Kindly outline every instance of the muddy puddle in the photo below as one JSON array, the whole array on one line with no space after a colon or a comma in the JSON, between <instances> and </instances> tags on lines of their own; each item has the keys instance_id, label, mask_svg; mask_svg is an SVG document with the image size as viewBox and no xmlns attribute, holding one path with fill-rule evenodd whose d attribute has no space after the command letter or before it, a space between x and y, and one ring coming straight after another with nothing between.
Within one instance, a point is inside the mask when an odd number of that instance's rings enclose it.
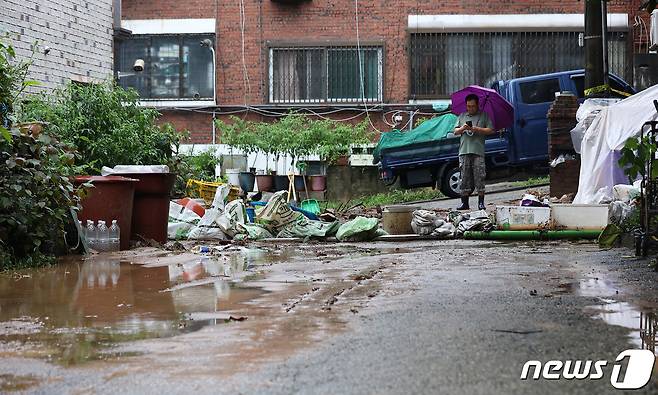
<instances>
[{"instance_id":1,"label":"muddy puddle","mask_svg":"<svg viewBox=\"0 0 658 395\"><path fill-rule=\"evenodd\" d=\"M257 250L246 250L224 259L209 257L198 257L190 261L167 266L149 267L101 255L84 260L69 259L51 267L0 274L0 355L11 355L17 352L22 356L39 357L65 365L74 364L89 360L120 356L111 351L116 343L150 338L167 337L198 330L208 325L215 325L235 319L228 312L239 311L240 307L264 294L263 289L242 287L236 279L248 276L252 268L273 259Z\"/></svg>"},{"instance_id":2,"label":"muddy puddle","mask_svg":"<svg viewBox=\"0 0 658 395\"><path fill-rule=\"evenodd\" d=\"M265 289L265 267L279 263L294 261L304 263L358 256L412 252L398 248L366 249L347 246L319 246L281 245L226 250L213 255L175 254L156 250L145 253L135 250L116 255L104 254L86 258L68 258L53 266L37 269L0 273L0 356L16 356L40 358L63 365L72 365L91 360L108 359L133 355L118 351L118 343L154 338L170 337L199 330L209 325L216 325L242 319L240 313L269 291ZM289 279L284 276L284 281L304 281L308 279Z\"/></svg>"},{"instance_id":3,"label":"muddy puddle","mask_svg":"<svg viewBox=\"0 0 658 395\"><path fill-rule=\"evenodd\" d=\"M594 297L600 300L601 304L588 306L587 311L594 313L593 318L602 320L610 325L620 326L629 329L629 337L632 345L640 349L646 349L656 353L656 331L658 327L658 318L654 310L640 307L630 303L619 301L614 297L619 294L618 288L611 282L605 279L596 278L583 279L576 283L561 284L561 293L571 293L586 297Z\"/></svg>"}]
</instances>

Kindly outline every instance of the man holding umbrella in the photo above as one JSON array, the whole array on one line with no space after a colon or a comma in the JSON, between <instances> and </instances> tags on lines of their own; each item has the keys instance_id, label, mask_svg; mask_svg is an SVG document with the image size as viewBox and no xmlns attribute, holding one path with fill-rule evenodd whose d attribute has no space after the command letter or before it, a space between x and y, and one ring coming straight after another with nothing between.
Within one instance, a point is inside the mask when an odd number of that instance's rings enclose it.
<instances>
[{"instance_id":1,"label":"man holding umbrella","mask_svg":"<svg viewBox=\"0 0 658 395\"><path fill-rule=\"evenodd\" d=\"M485 183L484 181L486 173L485 164L485 140L486 136L494 133L493 124L489 117L485 112L481 112L479 108L479 100L478 96L474 94L469 94L465 100L467 111L459 115L454 133L457 136L461 136L459 154L459 162L461 177L461 183L460 187L462 196L462 204L456 209L461 210L469 210L469 197L473 191L477 191L479 198L478 208L481 210L487 209L484 202L485 192Z\"/></svg>"},{"instance_id":2,"label":"man holding umbrella","mask_svg":"<svg viewBox=\"0 0 658 395\"><path fill-rule=\"evenodd\" d=\"M485 192L485 137L492 134L497 130L511 126L513 119L513 107L501 96L493 90L476 86L471 86L456 92L452 96L452 112L459 115L454 132L455 136L461 136L459 154L459 164L461 176L461 188L462 202L457 210L469 210L469 198L472 192L477 191L479 198L478 208L482 210L487 209L484 202Z\"/></svg>"}]
</instances>

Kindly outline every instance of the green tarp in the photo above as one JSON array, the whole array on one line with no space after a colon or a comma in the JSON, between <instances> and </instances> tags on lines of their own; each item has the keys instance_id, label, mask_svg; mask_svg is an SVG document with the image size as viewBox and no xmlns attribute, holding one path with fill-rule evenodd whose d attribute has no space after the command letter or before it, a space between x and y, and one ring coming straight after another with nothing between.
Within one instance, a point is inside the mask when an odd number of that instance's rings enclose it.
<instances>
[{"instance_id":1,"label":"green tarp","mask_svg":"<svg viewBox=\"0 0 658 395\"><path fill-rule=\"evenodd\" d=\"M395 130L388 132L382 133L380 140L373 153L376 164L381 160L381 151L385 149L401 147L409 145L439 140L445 138L449 133L453 131L457 120L457 116L453 114L447 114L430 119L424 122L414 129L410 131L405 131Z\"/></svg>"}]
</instances>

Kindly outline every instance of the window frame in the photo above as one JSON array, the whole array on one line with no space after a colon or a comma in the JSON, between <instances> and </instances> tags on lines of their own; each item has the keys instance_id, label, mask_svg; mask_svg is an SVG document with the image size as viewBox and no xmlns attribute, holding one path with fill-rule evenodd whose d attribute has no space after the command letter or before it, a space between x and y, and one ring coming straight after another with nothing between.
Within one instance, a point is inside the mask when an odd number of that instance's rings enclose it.
<instances>
[{"instance_id":1,"label":"window frame","mask_svg":"<svg viewBox=\"0 0 658 395\"><path fill-rule=\"evenodd\" d=\"M427 81L431 82L437 78L438 71L434 74L425 72L420 65L423 61L427 61L439 71L438 65L432 63L436 61L441 62L445 57L446 46L445 44L446 36L468 36L481 42L483 38L493 38L499 36L508 37L512 41L511 62L513 67L523 65L523 57L519 53L520 48L515 44L523 39L542 37L551 37L554 49L559 43L559 37L579 34L580 32L570 30L566 31L548 31L458 31L411 31L408 37L408 47L409 67L408 100L439 100L449 98L450 93L437 90L420 88ZM618 66L622 68L616 73L624 80L624 73L628 74L631 70L629 61L632 56L630 45L631 31L613 31L611 40L619 44L615 55L619 61ZM524 72L524 69L519 70L517 75L504 79L518 78L583 68L579 67L556 67L556 70L539 72ZM498 74L505 70L500 68L503 64L494 65L493 73ZM440 70L440 79L450 71L444 66ZM484 83L484 81L471 81L470 84ZM476 74L476 79L485 79L482 75ZM584 49L580 49L582 56L584 56Z\"/></svg>"},{"instance_id":2,"label":"window frame","mask_svg":"<svg viewBox=\"0 0 658 395\"><path fill-rule=\"evenodd\" d=\"M148 97L140 97L140 102L145 104L159 102L209 102L214 100L216 88L216 78L211 78L210 84L212 85L211 94L209 97L201 96L198 99L193 96L182 96L189 91L189 87L184 84L190 81L184 78L183 56L185 40L194 37L201 40L206 39L211 39L213 43L213 50L216 50L216 33L155 33L153 34L134 34L129 38L120 40L117 45L115 65L118 72L126 72L119 69L122 61L120 57L123 50L121 46L132 41L143 40L147 40L147 55L145 59L145 67L146 89L148 93ZM152 60L153 40L160 38L175 38L178 46L178 92L177 96L169 97L157 97L153 96L152 88ZM216 59L212 59L212 51L211 58L212 76L216 75ZM121 79L116 82L121 86Z\"/></svg>"},{"instance_id":3,"label":"window frame","mask_svg":"<svg viewBox=\"0 0 658 395\"><path fill-rule=\"evenodd\" d=\"M383 103L385 99L384 89L385 81L385 69L386 50L384 41L364 41L357 45L354 41L344 42L337 41L325 42L311 42L303 41L297 42L271 41L266 43L267 57L267 70L268 76L266 97L266 101L271 104L280 105L328 104L341 105L352 105L365 102L368 104L374 104ZM322 62L323 60L322 81L323 98L319 99L275 99L274 94L274 52L277 50L319 50L323 51ZM377 88L377 97L373 99L359 97L354 99L348 98L329 98L329 65L328 54L331 49L351 50L355 51L360 47L361 51L371 49L377 51L377 69L378 73Z\"/></svg>"}]
</instances>

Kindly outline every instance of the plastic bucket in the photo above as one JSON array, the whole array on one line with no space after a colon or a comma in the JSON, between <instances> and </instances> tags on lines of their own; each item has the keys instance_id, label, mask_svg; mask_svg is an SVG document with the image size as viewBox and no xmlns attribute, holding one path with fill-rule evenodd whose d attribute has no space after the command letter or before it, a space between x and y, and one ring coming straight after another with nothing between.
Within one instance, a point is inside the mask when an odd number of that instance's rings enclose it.
<instances>
[{"instance_id":1,"label":"plastic bucket","mask_svg":"<svg viewBox=\"0 0 658 395\"><path fill-rule=\"evenodd\" d=\"M170 196L171 191L175 182L176 175L172 173L131 173L122 175L140 180L135 185L135 195L133 207L132 226L132 235L133 239L137 239L137 235L163 243L167 243L167 236Z\"/></svg>"},{"instance_id":2,"label":"plastic bucket","mask_svg":"<svg viewBox=\"0 0 658 395\"><path fill-rule=\"evenodd\" d=\"M240 186L240 182L239 177L240 173L240 169L226 169L225 173L228 179L228 183L235 186Z\"/></svg>"},{"instance_id":3,"label":"plastic bucket","mask_svg":"<svg viewBox=\"0 0 658 395\"><path fill-rule=\"evenodd\" d=\"M311 190L314 191L325 191L326 189L326 177L324 176L310 176L311 182Z\"/></svg>"},{"instance_id":4,"label":"plastic bucket","mask_svg":"<svg viewBox=\"0 0 658 395\"><path fill-rule=\"evenodd\" d=\"M240 173L239 174L239 180L240 188L245 192L249 192L253 191L255 182L255 174L254 174L250 172L242 172Z\"/></svg>"},{"instance_id":5,"label":"plastic bucket","mask_svg":"<svg viewBox=\"0 0 658 395\"><path fill-rule=\"evenodd\" d=\"M294 177L294 181L295 189L298 191L304 191L305 189L304 176L302 175L295 175Z\"/></svg>"},{"instance_id":6,"label":"plastic bucket","mask_svg":"<svg viewBox=\"0 0 658 395\"><path fill-rule=\"evenodd\" d=\"M287 175L278 175L274 177L275 191L288 190L289 186L289 180Z\"/></svg>"},{"instance_id":7,"label":"plastic bucket","mask_svg":"<svg viewBox=\"0 0 658 395\"><path fill-rule=\"evenodd\" d=\"M403 235L414 234L413 228L410 226L413 218L413 212L418 208L411 206L389 206L384 209L382 213L382 228L388 233L392 235Z\"/></svg>"},{"instance_id":8,"label":"plastic bucket","mask_svg":"<svg viewBox=\"0 0 658 395\"><path fill-rule=\"evenodd\" d=\"M94 188L89 189L87 195L82 201L82 209L78 214L78 219L83 221L83 225L88 220L96 221L103 220L110 224L112 220L116 219L120 228L120 250L127 250L130 245L135 189L138 180L119 176L79 176L74 178L74 184L79 185L90 181L94 186Z\"/></svg>"},{"instance_id":9,"label":"plastic bucket","mask_svg":"<svg viewBox=\"0 0 658 395\"><path fill-rule=\"evenodd\" d=\"M256 183L259 191L265 191L269 192L273 190L274 182L274 176L270 175L256 175Z\"/></svg>"}]
</instances>

